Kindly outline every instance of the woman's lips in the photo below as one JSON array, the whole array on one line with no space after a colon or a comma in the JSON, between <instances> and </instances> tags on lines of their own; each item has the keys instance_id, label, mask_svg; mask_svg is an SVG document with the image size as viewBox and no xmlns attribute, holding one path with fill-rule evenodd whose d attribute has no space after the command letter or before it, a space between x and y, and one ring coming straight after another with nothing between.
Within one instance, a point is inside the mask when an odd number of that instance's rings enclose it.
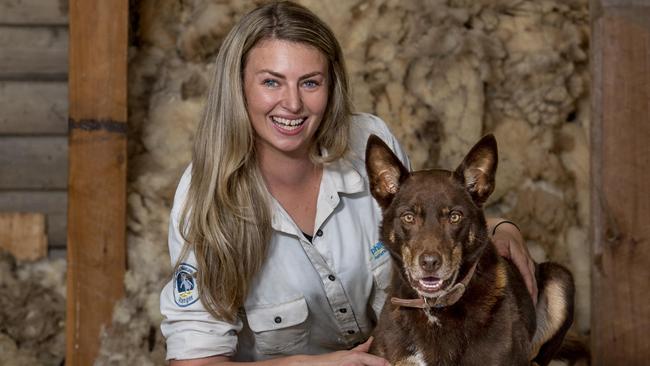
<instances>
[{"instance_id":1,"label":"woman's lips","mask_svg":"<svg viewBox=\"0 0 650 366\"><path fill-rule=\"evenodd\" d=\"M304 127L307 119L306 117L291 119L274 116L271 119L273 126L281 133L287 135L295 135L299 133Z\"/></svg>"}]
</instances>

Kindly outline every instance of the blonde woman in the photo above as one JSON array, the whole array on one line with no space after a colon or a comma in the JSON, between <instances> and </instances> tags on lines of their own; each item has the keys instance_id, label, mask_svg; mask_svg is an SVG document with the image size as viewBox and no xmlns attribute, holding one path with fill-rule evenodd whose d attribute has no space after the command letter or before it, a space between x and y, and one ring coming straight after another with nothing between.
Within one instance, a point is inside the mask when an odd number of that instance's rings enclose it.
<instances>
[{"instance_id":1,"label":"blonde woman","mask_svg":"<svg viewBox=\"0 0 650 366\"><path fill-rule=\"evenodd\" d=\"M165 318L161 327L167 341L167 357L172 365L226 365L232 362L253 361L266 365L387 365L387 361L367 353L371 342L368 338L383 304L391 270L389 256L377 238L381 211L369 193L363 158L368 135L376 134L389 144L406 165L407 156L381 119L367 114L352 114L341 48L330 29L310 11L289 1L263 5L245 16L229 33L220 48L206 108L195 139L192 164L183 175L177 189L170 220L169 247L176 273L161 293L161 310ZM517 229L512 224L501 225L494 235L502 251L517 262L534 292L532 263Z\"/></svg>"}]
</instances>

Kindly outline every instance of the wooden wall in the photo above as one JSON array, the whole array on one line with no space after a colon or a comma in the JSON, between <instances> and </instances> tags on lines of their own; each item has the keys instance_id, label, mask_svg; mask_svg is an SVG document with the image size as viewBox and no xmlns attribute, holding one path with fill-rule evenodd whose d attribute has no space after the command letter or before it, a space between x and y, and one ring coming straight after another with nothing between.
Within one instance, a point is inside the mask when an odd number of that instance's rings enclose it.
<instances>
[{"instance_id":1,"label":"wooden wall","mask_svg":"<svg viewBox=\"0 0 650 366\"><path fill-rule=\"evenodd\" d=\"M648 268L650 264L650 193L647 186L650 181L650 71L650 0L592 0L590 4L592 17L592 152L592 232L593 238L591 346L594 366L625 365L650 365L650 341L646 334L650 328L650 285Z\"/></svg>"},{"instance_id":2,"label":"wooden wall","mask_svg":"<svg viewBox=\"0 0 650 366\"><path fill-rule=\"evenodd\" d=\"M86 0L70 0L69 133L68 218L66 344L66 366L92 365L99 351L100 332L111 323L114 304L124 297L124 277L126 270L126 198L127 140L127 63L129 2L125 0L91 2Z\"/></svg>"},{"instance_id":3,"label":"wooden wall","mask_svg":"<svg viewBox=\"0 0 650 366\"><path fill-rule=\"evenodd\" d=\"M40 213L45 215L48 241L51 253L55 256L63 256L66 245L68 123L67 78L68 56L68 12L66 1L52 0L0 0L0 211L5 218L7 213ZM27 217L18 215L11 218L11 222L16 223L16 218Z\"/></svg>"}]
</instances>

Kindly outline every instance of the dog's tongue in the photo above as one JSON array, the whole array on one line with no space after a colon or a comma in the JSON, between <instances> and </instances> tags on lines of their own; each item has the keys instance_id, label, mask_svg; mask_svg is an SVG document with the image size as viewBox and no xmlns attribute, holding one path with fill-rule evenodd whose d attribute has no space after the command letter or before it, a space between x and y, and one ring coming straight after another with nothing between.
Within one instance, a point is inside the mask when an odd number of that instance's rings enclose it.
<instances>
[{"instance_id":1,"label":"dog's tongue","mask_svg":"<svg viewBox=\"0 0 650 366\"><path fill-rule=\"evenodd\" d=\"M419 283L423 289L430 291L437 290L442 286L443 280L440 279L435 277L425 277L421 279L420 278Z\"/></svg>"}]
</instances>

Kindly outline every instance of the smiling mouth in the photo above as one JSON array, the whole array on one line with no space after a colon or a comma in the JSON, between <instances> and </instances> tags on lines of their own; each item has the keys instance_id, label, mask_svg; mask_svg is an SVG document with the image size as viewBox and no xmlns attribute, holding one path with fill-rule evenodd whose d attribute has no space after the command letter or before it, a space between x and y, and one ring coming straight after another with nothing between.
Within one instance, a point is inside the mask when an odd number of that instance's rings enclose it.
<instances>
[{"instance_id":1,"label":"smiling mouth","mask_svg":"<svg viewBox=\"0 0 650 366\"><path fill-rule=\"evenodd\" d=\"M285 130L291 131L299 128L303 125L307 118L289 119L282 118L280 117L275 117L275 116L271 118L272 122L277 126Z\"/></svg>"},{"instance_id":2,"label":"smiling mouth","mask_svg":"<svg viewBox=\"0 0 650 366\"><path fill-rule=\"evenodd\" d=\"M427 292L431 292L440 290L443 286L444 280L441 279L436 277L425 277L423 278L422 278L418 281L419 287Z\"/></svg>"},{"instance_id":3,"label":"smiling mouth","mask_svg":"<svg viewBox=\"0 0 650 366\"><path fill-rule=\"evenodd\" d=\"M449 287L455 279L453 275L445 279L432 276L423 277L418 280L413 287L424 296L433 296L437 293Z\"/></svg>"}]
</instances>

